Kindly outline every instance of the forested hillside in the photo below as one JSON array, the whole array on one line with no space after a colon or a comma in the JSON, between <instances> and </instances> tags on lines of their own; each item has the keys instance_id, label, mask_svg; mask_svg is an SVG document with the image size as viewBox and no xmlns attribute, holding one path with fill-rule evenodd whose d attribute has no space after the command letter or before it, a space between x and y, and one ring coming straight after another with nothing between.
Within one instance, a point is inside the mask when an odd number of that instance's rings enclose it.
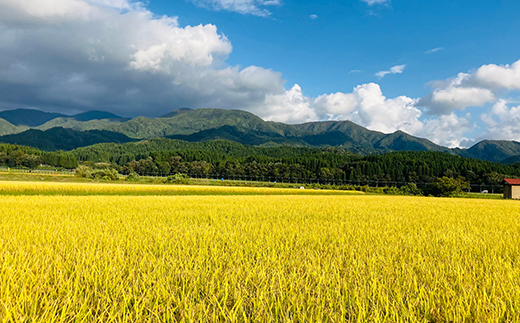
<instances>
[{"instance_id":1,"label":"forested hillside","mask_svg":"<svg viewBox=\"0 0 520 323\"><path fill-rule=\"evenodd\" d=\"M363 156L351 153L339 148L275 147L254 147L228 141L209 141L198 143L190 143L177 140L157 139L143 142L120 144L101 144L78 149L73 152L79 161L92 165L98 162L110 162L119 170L125 173L136 172L143 175L150 174L185 173L195 175L212 175L266 177L351 180L365 182L369 181L404 182L433 182L436 178L445 176L454 178L462 176L473 183L500 184L504 176L515 177L520 176L519 164L509 165L467 158L439 152L396 152L379 155Z\"/></svg>"},{"instance_id":2,"label":"forested hillside","mask_svg":"<svg viewBox=\"0 0 520 323\"><path fill-rule=\"evenodd\" d=\"M228 140L247 145L267 147L277 146L312 147L337 147L362 155L381 154L394 151L431 151L444 152L465 157L500 162L513 162L515 157L520 156L520 143L512 141L482 141L467 149L452 149L438 145L425 138L421 138L399 131L387 134L362 127L350 121L334 121L312 122L301 124L288 124L273 122L267 122L249 112L237 110L207 109L179 109L158 118L137 117L132 119L125 119L107 112L91 111L73 116L62 116L35 110L20 110L4 111L0 114L21 125L26 117L28 124L35 125L47 120L44 124L33 127L33 131L23 132L30 127L22 125L18 126L0 118L0 135L17 134L17 136L0 138L4 142L25 144L48 150L72 149L102 142L124 142L130 140L147 140L157 138L169 138L192 142L199 142L215 140ZM51 132L58 127L72 130L75 136L55 136L47 141L44 135L41 141L35 140L36 130ZM93 130L102 131L94 135ZM32 111L35 115L25 116Z\"/></svg>"},{"instance_id":3,"label":"forested hillside","mask_svg":"<svg viewBox=\"0 0 520 323\"><path fill-rule=\"evenodd\" d=\"M31 129L18 134L0 136L0 142L30 146L46 151L71 150L77 148L105 142L116 143L123 143L130 142L135 140L119 133L102 130L77 131L72 129L57 127L44 131L35 129Z\"/></svg>"},{"instance_id":4,"label":"forested hillside","mask_svg":"<svg viewBox=\"0 0 520 323\"><path fill-rule=\"evenodd\" d=\"M60 151L56 152L44 152L35 148L25 146L8 144L0 144L0 166L36 168L42 164L57 167L71 169L77 167L78 165L77 159L73 153Z\"/></svg>"}]
</instances>

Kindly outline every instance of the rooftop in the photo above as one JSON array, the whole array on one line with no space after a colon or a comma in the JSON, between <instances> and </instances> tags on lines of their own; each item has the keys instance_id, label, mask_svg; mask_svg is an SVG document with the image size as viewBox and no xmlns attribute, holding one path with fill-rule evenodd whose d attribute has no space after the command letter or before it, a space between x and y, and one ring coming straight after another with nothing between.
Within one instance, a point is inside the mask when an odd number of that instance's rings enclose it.
<instances>
[{"instance_id":1,"label":"rooftop","mask_svg":"<svg viewBox=\"0 0 520 323\"><path fill-rule=\"evenodd\" d=\"M511 179L507 178L503 180L508 184L513 185L520 185L520 179Z\"/></svg>"}]
</instances>

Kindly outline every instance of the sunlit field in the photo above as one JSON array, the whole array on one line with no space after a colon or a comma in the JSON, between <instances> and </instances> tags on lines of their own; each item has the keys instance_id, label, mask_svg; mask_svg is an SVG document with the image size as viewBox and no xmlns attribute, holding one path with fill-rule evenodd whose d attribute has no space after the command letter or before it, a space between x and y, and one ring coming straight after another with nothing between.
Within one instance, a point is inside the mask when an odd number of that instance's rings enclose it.
<instances>
[{"instance_id":1,"label":"sunlit field","mask_svg":"<svg viewBox=\"0 0 520 323\"><path fill-rule=\"evenodd\" d=\"M131 195L135 196L142 195L243 195L341 195L364 194L363 192L353 191L313 190L298 189L299 187L295 186L296 189L255 187L236 187L185 185L164 185L130 184L72 183L30 182L4 181L0 181L0 195Z\"/></svg>"},{"instance_id":2,"label":"sunlit field","mask_svg":"<svg viewBox=\"0 0 520 323\"><path fill-rule=\"evenodd\" d=\"M507 200L452 199L351 194L335 191L259 188L33 183L0 182L0 322L449 322L520 322L520 202Z\"/></svg>"}]
</instances>

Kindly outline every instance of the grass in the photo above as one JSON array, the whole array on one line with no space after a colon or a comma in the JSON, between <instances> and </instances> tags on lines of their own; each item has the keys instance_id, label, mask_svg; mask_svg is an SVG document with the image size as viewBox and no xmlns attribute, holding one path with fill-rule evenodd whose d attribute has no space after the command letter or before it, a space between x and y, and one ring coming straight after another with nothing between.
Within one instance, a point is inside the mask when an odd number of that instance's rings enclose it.
<instances>
[{"instance_id":1,"label":"grass","mask_svg":"<svg viewBox=\"0 0 520 323\"><path fill-rule=\"evenodd\" d=\"M465 196L467 198L489 199L503 199L504 197L503 193L470 193Z\"/></svg>"},{"instance_id":2,"label":"grass","mask_svg":"<svg viewBox=\"0 0 520 323\"><path fill-rule=\"evenodd\" d=\"M235 188L180 186L179 190L202 190L210 194L190 194L167 196L125 194L130 190L146 190L147 185L118 185L23 183L31 193L34 189L47 190L41 195L24 195L19 183L1 183L6 193L0 197L0 322L450 322L520 322L520 205L517 201L339 194L325 195L312 191L313 195L301 195L300 190L278 190L276 195L242 193L236 194ZM102 192L91 196L68 196L71 187L82 192ZM263 193L278 189L252 189ZM64 194L47 195L53 189Z\"/></svg>"}]
</instances>

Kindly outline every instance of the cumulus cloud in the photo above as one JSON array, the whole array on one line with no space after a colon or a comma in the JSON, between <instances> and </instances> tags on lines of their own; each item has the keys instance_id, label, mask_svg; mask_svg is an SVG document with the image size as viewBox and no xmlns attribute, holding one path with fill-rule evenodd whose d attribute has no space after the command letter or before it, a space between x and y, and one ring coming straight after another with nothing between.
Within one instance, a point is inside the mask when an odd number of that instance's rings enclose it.
<instances>
[{"instance_id":1,"label":"cumulus cloud","mask_svg":"<svg viewBox=\"0 0 520 323\"><path fill-rule=\"evenodd\" d=\"M496 65L494 64L484 65L477 70L472 76L475 82L480 85L487 88L494 89L520 90L520 60L510 65Z\"/></svg>"},{"instance_id":2,"label":"cumulus cloud","mask_svg":"<svg viewBox=\"0 0 520 323\"><path fill-rule=\"evenodd\" d=\"M318 15L312 14L309 16L312 20L315 20L319 18Z\"/></svg>"},{"instance_id":3,"label":"cumulus cloud","mask_svg":"<svg viewBox=\"0 0 520 323\"><path fill-rule=\"evenodd\" d=\"M289 123L299 123L301 122L318 120L318 116L312 107L312 100L304 95L300 86L297 84L290 89L281 94L275 95L268 95L264 104L257 108L255 112L266 120L271 121L275 121Z\"/></svg>"},{"instance_id":4,"label":"cumulus cloud","mask_svg":"<svg viewBox=\"0 0 520 323\"><path fill-rule=\"evenodd\" d=\"M313 103L316 111L321 119L330 120L350 120L367 128L388 133L398 130L402 130L411 133L418 133L422 127L422 123L418 120L422 112L415 107L416 100L405 96L401 96L393 99L389 99L384 96L379 85L374 83L370 83L357 86L354 88L352 93L337 93L326 95L322 95L316 98Z\"/></svg>"},{"instance_id":5,"label":"cumulus cloud","mask_svg":"<svg viewBox=\"0 0 520 323\"><path fill-rule=\"evenodd\" d=\"M491 64L482 66L473 72L467 73L459 73L456 77L443 81L432 82L433 89L432 93L420 100L419 105L428 107L429 113L435 115L448 114L452 111L465 109L466 107L473 106L479 107L489 103L495 103L499 98L500 92L515 90L520 90L520 60L511 65L499 65Z\"/></svg>"},{"instance_id":6,"label":"cumulus cloud","mask_svg":"<svg viewBox=\"0 0 520 323\"><path fill-rule=\"evenodd\" d=\"M192 0L195 4L201 7L209 9L218 10L218 11L222 10L234 12L242 14L247 14L264 17L271 15L271 12L267 9L264 8L267 6L280 5L280 0Z\"/></svg>"},{"instance_id":7,"label":"cumulus cloud","mask_svg":"<svg viewBox=\"0 0 520 323\"><path fill-rule=\"evenodd\" d=\"M283 80L280 73L271 70L253 66L244 68L226 66L225 61L232 50L231 42L212 25L180 26L176 17L158 17L136 2L118 0L0 0L0 97L0 108L27 107L68 111L82 111L94 108L108 110L125 115L157 115L183 106L248 109L263 104L267 95L284 94Z\"/></svg>"},{"instance_id":8,"label":"cumulus cloud","mask_svg":"<svg viewBox=\"0 0 520 323\"><path fill-rule=\"evenodd\" d=\"M489 112L481 115L481 120L487 125L487 129L486 133L477 136L477 140L487 139L502 140L511 140L520 141L520 106L513 107L509 107L507 101L503 99L499 99L493 106Z\"/></svg>"},{"instance_id":9,"label":"cumulus cloud","mask_svg":"<svg viewBox=\"0 0 520 323\"><path fill-rule=\"evenodd\" d=\"M406 65L399 65L391 67L389 70L384 71L380 71L375 74L378 78L382 78L387 75L390 74L399 74L403 73L404 69L405 69Z\"/></svg>"},{"instance_id":10,"label":"cumulus cloud","mask_svg":"<svg viewBox=\"0 0 520 323\"><path fill-rule=\"evenodd\" d=\"M491 90L484 88L465 84L469 75L470 74L460 73L457 77L436 88L432 93L420 100L419 105L428 107L428 111L430 114L439 115L448 114L455 110L462 110L469 106L481 106L489 102L494 102L496 99L495 94Z\"/></svg>"},{"instance_id":11,"label":"cumulus cloud","mask_svg":"<svg viewBox=\"0 0 520 323\"><path fill-rule=\"evenodd\" d=\"M404 96L393 98L388 98L384 96L379 85L374 83L356 86L351 93L344 93L340 92L326 95L322 95L309 102L320 120L350 120L369 129L389 133L400 130L416 136L427 138L440 145L451 147L461 147L470 141L465 135L473 129L470 115L459 117L453 113L436 118L422 119L422 112L416 107L419 100Z\"/></svg>"},{"instance_id":12,"label":"cumulus cloud","mask_svg":"<svg viewBox=\"0 0 520 323\"><path fill-rule=\"evenodd\" d=\"M466 146L463 144L469 141L464 135L471 130L473 126L470 121L471 116L467 115L466 117L459 117L453 113L440 116L439 118L435 118L424 121L424 127L418 132L416 134L429 139L438 144L452 148Z\"/></svg>"}]
</instances>

